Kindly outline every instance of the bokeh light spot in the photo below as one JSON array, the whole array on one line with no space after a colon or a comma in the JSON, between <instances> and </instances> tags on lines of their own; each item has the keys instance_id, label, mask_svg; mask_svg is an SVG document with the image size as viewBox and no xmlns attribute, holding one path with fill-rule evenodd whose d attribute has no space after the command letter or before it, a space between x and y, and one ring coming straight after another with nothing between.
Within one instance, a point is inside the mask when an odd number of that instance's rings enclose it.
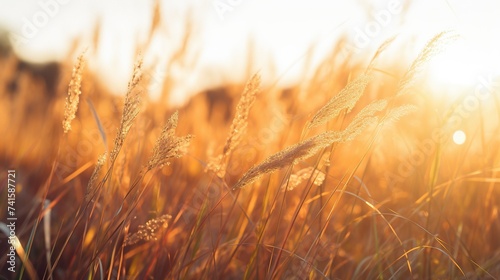
<instances>
[{"instance_id":1,"label":"bokeh light spot","mask_svg":"<svg viewBox=\"0 0 500 280\"><path fill-rule=\"evenodd\" d=\"M455 144L460 145L464 144L466 140L466 136L465 132L461 130L458 130L454 132L453 136L453 140Z\"/></svg>"}]
</instances>

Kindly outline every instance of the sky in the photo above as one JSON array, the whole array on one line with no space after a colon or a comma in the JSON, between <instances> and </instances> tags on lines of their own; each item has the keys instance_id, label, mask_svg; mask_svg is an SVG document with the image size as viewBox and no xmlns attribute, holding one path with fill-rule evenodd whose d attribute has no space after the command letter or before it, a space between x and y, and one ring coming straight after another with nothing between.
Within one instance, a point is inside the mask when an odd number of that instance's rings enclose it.
<instances>
[{"instance_id":1,"label":"sky","mask_svg":"<svg viewBox=\"0 0 500 280\"><path fill-rule=\"evenodd\" d=\"M500 37L496 33L500 24L500 2L492 0L467 1L463 0L427 0L413 1L393 0L351 1L329 0L178 0L161 2L162 21L149 47L144 52L145 63L153 66L152 75L154 79L161 80L167 75L165 67L180 44L187 29L186 22L190 21L191 45L185 59L168 73L180 85L173 89L173 100L180 103L188 96L205 88L224 84L229 81L241 82L247 78L248 55L252 48L252 71L260 70L265 82L271 83L277 80L284 85L293 84L304 74L303 69L308 52L313 54L313 64L319 62L342 36L347 36L351 42L343 49L347 53L354 53L354 59L370 53L388 38L397 35L396 51L408 65L429 39L441 31L453 29L462 35L466 47L457 50L441 61L441 66L436 66L435 74L459 70L473 63L478 67L499 73L496 65L500 65ZM98 50L89 54L89 67L98 72L100 78L113 92L125 92L126 84L132 70L135 49L137 45L145 42L148 37L154 4L154 0L17 0L0 0L0 26L11 32L11 38L18 53L25 59L40 62L67 59L74 41L79 39L79 48L84 49L92 44L93 33L99 23L100 41ZM471 73L451 73L456 77L465 77Z\"/></svg>"}]
</instances>

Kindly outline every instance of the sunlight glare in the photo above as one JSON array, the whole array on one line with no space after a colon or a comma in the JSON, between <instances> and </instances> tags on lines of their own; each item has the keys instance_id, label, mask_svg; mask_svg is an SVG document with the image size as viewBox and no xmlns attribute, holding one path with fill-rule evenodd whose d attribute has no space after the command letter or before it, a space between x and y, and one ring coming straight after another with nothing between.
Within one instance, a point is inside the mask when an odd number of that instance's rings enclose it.
<instances>
[{"instance_id":1,"label":"sunlight glare","mask_svg":"<svg viewBox=\"0 0 500 280\"><path fill-rule=\"evenodd\" d=\"M466 140L466 136L465 132L461 130L458 130L454 132L453 136L453 140L455 144L460 145L464 144Z\"/></svg>"},{"instance_id":2,"label":"sunlight glare","mask_svg":"<svg viewBox=\"0 0 500 280\"><path fill-rule=\"evenodd\" d=\"M444 51L433 59L432 60L429 65L429 78L431 85L432 85L438 88L448 88L451 86L457 86L465 88L472 86L476 83L476 79L478 75L477 68L477 61L476 56L472 50L462 41L460 41L447 46L446 46ZM459 91L447 90L443 91L452 94Z\"/></svg>"}]
</instances>

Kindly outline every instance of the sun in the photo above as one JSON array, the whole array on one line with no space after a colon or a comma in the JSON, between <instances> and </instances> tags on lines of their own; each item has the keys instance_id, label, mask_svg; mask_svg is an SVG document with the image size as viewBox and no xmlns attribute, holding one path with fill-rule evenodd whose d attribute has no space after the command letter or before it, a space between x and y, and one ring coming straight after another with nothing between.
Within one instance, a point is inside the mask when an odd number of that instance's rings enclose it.
<instances>
[{"instance_id":1,"label":"sun","mask_svg":"<svg viewBox=\"0 0 500 280\"><path fill-rule=\"evenodd\" d=\"M443 51L435 57L429 62L428 73L429 84L438 92L453 96L461 92L455 88L465 88L472 87L477 82L477 78L479 74L478 69L478 64L477 53L464 41L458 41L449 45L445 46Z\"/></svg>"},{"instance_id":2,"label":"sun","mask_svg":"<svg viewBox=\"0 0 500 280\"><path fill-rule=\"evenodd\" d=\"M454 99L463 96L464 92L470 91L481 82L481 77L500 73L500 56L496 53L492 52L491 48L477 43L471 43L463 38L448 45L443 46L443 50L431 59L426 69L426 81L435 96Z\"/></svg>"}]
</instances>

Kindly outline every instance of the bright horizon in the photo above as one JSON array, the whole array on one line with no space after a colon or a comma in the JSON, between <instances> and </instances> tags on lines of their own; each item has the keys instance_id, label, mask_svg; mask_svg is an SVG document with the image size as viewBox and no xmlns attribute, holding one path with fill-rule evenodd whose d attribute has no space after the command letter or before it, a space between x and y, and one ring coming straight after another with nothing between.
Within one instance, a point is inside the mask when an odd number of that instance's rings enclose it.
<instances>
[{"instance_id":1,"label":"bright horizon","mask_svg":"<svg viewBox=\"0 0 500 280\"><path fill-rule=\"evenodd\" d=\"M304 64L309 50L314 50L313 66L318 63L344 34L352 41L345 51L354 53L353 59L363 60L390 36L397 35L397 40L390 51L401 52L401 63L409 64L422 48L426 41L441 31L451 29L457 30L464 39L466 47L450 52L430 72L437 81L464 83L473 79L477 72L499 73L500 56L496 50L500 49L500 39L492 36L495 26L500 26L500 19L496 16L500 10L500 4L493 1L481 1L473 4L463 1L450 3L446 1L422 1L403 7L398 0L374 1L375 6L370 8L361 1L347 5L339 1L310 1L306 4L302 1L271 1L208 1L161 2L162 18L161 27L155 36L149 49L145 50L145 63L150 66L156 61L159 66L151 72L153 77L162 80L166 74L162 64L166 65L184 35L187 13L193 18L192 41L186 62L189 66L174 68L170 74L181 86L173 89L174 102L182 102L186 97L206 88L245 80L250 41L254 49L251 71L260 71L266 84L274 83L278 79L283 86L294 84L304 73ZM16 35L20 42L16 49L23 58L35 61L61 60L66 58L74 39L80 39L79 51L91 45L93 33L98 19L100 23L100 41L97 52L89 51L89 67L97 72L106 85L114 92L124 92L133 64L135 46L145 41L148 36L154 1L139 4L133 1L106 1L52 0L8 2L0 0L1 5L9 8L0 10L0 25ZM466 65L472 65L475 71L459 71Z\"/></svg>"}]
</instances>

